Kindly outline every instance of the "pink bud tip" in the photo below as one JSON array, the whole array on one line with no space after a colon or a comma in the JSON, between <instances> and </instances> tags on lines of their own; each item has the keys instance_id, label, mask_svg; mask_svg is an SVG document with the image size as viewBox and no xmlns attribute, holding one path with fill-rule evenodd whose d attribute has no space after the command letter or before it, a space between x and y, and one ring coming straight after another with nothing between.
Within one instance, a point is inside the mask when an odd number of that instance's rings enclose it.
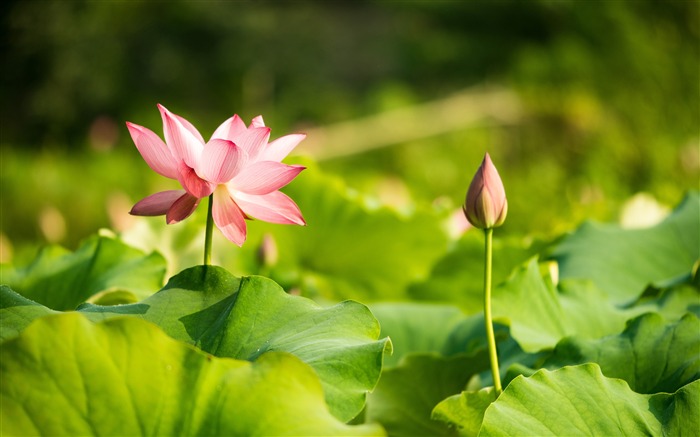
<instances>
[{"instance_id":1,"label":"pink bud tip","mask_svg":"<svg viewBox=\"0 0 700 437\"><path fill-rule=\"evenodd\" d=\"M493 164L487 152L483 161L476 173L469 187L463 209L467 220L475 227L482 229L487 229L501 226L505 220L507 213L507 201L504 186L496 168Z\"/></svg>"}]
</instances>

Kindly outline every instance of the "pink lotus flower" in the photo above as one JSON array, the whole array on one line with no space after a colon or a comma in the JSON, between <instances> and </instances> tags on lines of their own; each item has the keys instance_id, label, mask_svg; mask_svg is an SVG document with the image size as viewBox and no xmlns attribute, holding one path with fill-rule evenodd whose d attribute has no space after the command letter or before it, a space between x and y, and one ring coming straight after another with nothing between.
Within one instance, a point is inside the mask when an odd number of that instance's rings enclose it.
<instances>
[{"instance_id":1,"label":"pink lotus flower","mask_svg":"<svg viewBox=\"0 0 700 437\"><path fill-rule=\"evenodd\" d=\"M305 167L296 165L287 165L280 162L305 138L304 134L287 135L269 143L270 129L265 126L261 116L254 118L249 127L236 115L223 122L206 143L195 127L185 119L168 111L164 106L158 105L163 121L165 142L149 129L127 122L127 126L135 144L144 159L153 170L166 177L178 180L185 190L170 190L157 193L140 200L131 210L130 214L144 216L166 215L167 224L177 223L192 214L202 198L213 194L213 219L216 225L229 240L241 246L245 240L247 231L245 219L255 218L272 223L306 225L301 213L293 200L278 190L293 180Z\"/></svg>"},{"instance_id":2,"label":"pink lotus flower","mask_svg":"<svg viewBox=\"0 0 700 437\"><path fill-rule=\"evenodd\" d=\"M463 209L465 215L470 223L476 228L485 229L501 226L506 218L507 212L507 202L505 190L501 179L496 168L493 164L487 152L483 161L476 173L469 187Z\"/></svg>"}]
</instances>

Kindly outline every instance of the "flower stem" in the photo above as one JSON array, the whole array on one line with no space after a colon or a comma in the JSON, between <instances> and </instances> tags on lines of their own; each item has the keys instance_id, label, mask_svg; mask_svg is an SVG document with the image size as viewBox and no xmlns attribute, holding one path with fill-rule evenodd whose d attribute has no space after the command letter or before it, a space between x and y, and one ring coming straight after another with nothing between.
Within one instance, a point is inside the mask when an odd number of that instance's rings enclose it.
<instances>
[{"instance_id":1,"label":"flower stem","mask_svg":"<svg viewBox=\"0 0 700 437\"><path fill-rule=\"evenodd\" d=\"M502 392L495 338L492 320L491 307L491 286L492 264L492 242L493 228L488 228L484 230L485 234L485 259L484 282L484 310L485 324L491 369L493 378L496 397L498 397Z\"/></svg>"},{"instance_id":2,"label":"flower stem","mask_svg":"<svg viewBox=\"0 0 700 437\"><path fill-rule=\"evenodd\" d=\"M209 197L208 206L208 210L205 235L204 260L204 265L211 265L211 250L212 244L213 222L212 210L213 204L213 193Z\"/></svg>"}]
</instances>

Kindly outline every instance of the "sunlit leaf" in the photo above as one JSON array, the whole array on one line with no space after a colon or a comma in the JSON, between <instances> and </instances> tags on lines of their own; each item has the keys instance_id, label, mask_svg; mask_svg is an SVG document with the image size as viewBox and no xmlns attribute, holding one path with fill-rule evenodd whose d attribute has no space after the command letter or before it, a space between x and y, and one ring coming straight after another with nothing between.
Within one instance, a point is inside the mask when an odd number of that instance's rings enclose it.
<instances>
[{"instance_id":1,"label":"sunlit leaf","mask_svg":"<svg viewBox=\"0 0 700 437\"><path fill-rule=\"evenodd\" d=\"M653 312L657 312L662 315L668 320L674 320L682 317L685 313L690 312L700 317L700 284L694 282L689 276L686 280L671 284L667 287L648 287L643 294L631 307L642 309Z\"/></svg>"},{"instance_id":2,"label":"sunlit leaf","mask_svg":"<svg viewBox=\"0 0 700 437\"><path fill-rule=\"evenodd\" d=\"M553 347L562 337L577 334L587 338L597 338L622 331L626 320L637 314L634 310L621 310L612 306L603 292L587 281L562 281L557 288L547 277L542 277L536 258L517 269L509 279L494 289L492 302L494 319L510 325L510 333L525 351L535 352L541 349Z\"/></svg>"},{"instance_id":3,"label":"sunlit leaf","mask_svg":"<svg viewBox=\"0 0 700 437\"><path fill-rule=\"evenodd\" d=\"M453 435L454 431L443 423L431 419L431 412L440 401L463 390L472 376L488 367L488 357L484 352L473 356L460 355L451 357L443 357L436 354L410 354L396 367L385 370L374 392L368 396L366 415L367 422L380 422L392 436L439 435Z\"/></svg>"},{"instance_id":4,"label":"sunlit leaf","mask_svg":"<svg viewBox=\"0 0 700 437\"><path fill-rule=\"evenodd\" d=\"M394 353L385 359L385 369L396 365L405 358L429 353L438 354L443 357L450 357L467 354L475 356L479 353L485 353L488 347L487 343L484 318L482 314L467 316L455 306L424 303L383 303L371 305L372 311L379 321L382 328L381 335L391 337ZM543 357L544 353L526 353L511 336L508 327L496 322L494 327L502 376L505 376L508 367L515 363L531 365ZM474 383L484 386L493 385L492 376L485 366Z\"/></svg>"},{"instance_id":5,"label":"sunlit leaf","mask_svg":"<svg viewBox=\"0 0 700 437\"><path fill-rule=\"evenodd\" d=\"M483 310L484 235L479 229L472 229L465 233L443 257L436 262L428 278L422 281L412 284L409 289L409 293L413 300L426 301L449 302L459 305L462 310L469 314L477 313ZM546 246L541 242L534 243L522 238L499 238L497 234L493 242L493 260L492 283L498 284L507 279L513 269L535 255Z\"/></svg>"},{"instance_id":6,"label":"sunlit leaf","mask_svg":"<svg viewBox=\"0 0 700 437\"><path fill-rule=\"evenodd\" d=\"M432 418L449 424L455 425L460 435L465 435L470 436L477 435L482 424L485 411L496 398L493 386L476 391L465 391L458 395L451 396L438 404L434 409L432 413Z\"/></svg>"},{"instance_id":7,"label":"sunlit leaf","mask_svg":"<svg viewBox=\"0 0 700 437\"><path fill-rule=\"evenodd\" d=\"M356 302L348 301L323 309L308 299L287 294L273 281L260 277L235 277L222 268L201 266L189 269L172 278L161 291L138 303L115 306L82 305L78 310L94 321L125 315L139 317L157 324L171 337L192 344L218 356L254 360L266 351L284 351L292 353L313 367L320 377L332 413L345 422L354 416L362 409L367 391L371 390L378 380L385 351L390 349L389 339L377 340L380 332L379 325L367 307ZM15 332L21 331L33 317L51 311L19 297L5 286L2 291L2 331Z\"/></svg>"},{"instance_id":8,"label":"sunlit leaf","mask_svg":"<svg viewBox=\"0 0 700 437\"><path fill-rule=\"evenodd\" d=\"M403 303L378 303L370 306L371 311L379 321L381 326L381 337L389 336L392 340L393 354L385 359L384 366L394 366L404 357L409 354L434 352L444 354L455 326L464 319L464 314L456 307L447 305L401 302ZM464 349L457 348L456 352L465 352Z\"/></svg>"},{"instance_id":9,"label":"sunlit leaf","mask_svg":"<svg viewBox=\"0 0 700 437\"><path fill-rule=\"evenodd\" d=\"M75 252L70 252L59 246L46 246L32 263L23 267L8 265L1 266L2 282L29 299L56 310L72 310L95 294L115 290L126 291L140 298L150 295L162 286L165 272L165 262L162 256L155 252L146 254L125 244L116 238L104 232L87 239Z\"/></svg>"},{"instance_id":10,"label":"sunlit leaf","mask_svg":"<svg viewBox=\"0 0 700 437\"><path fill-rule=\"evenodd\" d=\"M59 312L50 309L29 299L26 298L15 292L9 287L4 285L0 285L0 342L16 336L34 320L43 316Z\"/></svg>"},{"instance_id":11,"label":"sunlit leaf","mask_svg":"<svg viewBox=\"0 0 700 437\"><path fill-rule=\"evenodd\" d=\"M628 303L635 300L644 290L648 284L664 281L687 274L700 257L700 196L697 192L688 195L670 216L654 227L643 229L622 229L618 226L599 224L588 222L558 244L553 253L560 265L560 278L585 278L593 280L600 289L605 291L615 303Z\"/></svg>"},{"instance_id":12,"label":"sunlit leaf","mask_svg":"<svg viewBox=\"0 0 700 437\"><path fill-rule=\"evenodd\" d=\"M663 393L644 395L633 392L623 380L604 377L597 364L585 364L580 366L566 367L553 371L542 370L527 378L520 376L511 382L500 397L486 409L479 435L536 435L540 436L581 435L680 435L695 433L700 426L700 381L696 381L684 386L673 394Z\"/></svg>"},{"instance_id":13,"label":"sunlit leaf","mask_svg":"<svg viewBox=\"0 0 700 437\"><path fill-rule=\"evenodd\" d=\"M4 435L242 435L257 436L280 435L382 435L382 429L376 425L348 426L334 418L324 403L323 391L315 372L293 355L277 352L266 353L254 362L214 357L168 337L154 325L134 318L121 318L93 324L80 314L69 313L41 318L18 336L0 345L0 391L3 401L0 414Z\"/></svg>"},{"instance_id":14,"label":"sunlit leaf","mask_svg":"<svg viewBox=\"0 0 700 437\"><path fill-rule=\"evenodd\" d=\"M687 314L680 321L668 323L658 314L650 313L636 318L628 322L627 328L621 334L606 337L596 340L586 340L575 337L564 339L557 345L552 354L545 362L543 367L551 369L564 366L589 362L596 362L607 377L624 379L634 391L641 393L673 392L688 383L700 378L700 320L695 315Z\"/></svg>"},{"instance_id":15,"label":"sunlit leaf","mask_svg":"<svg viewBox=\"0 0 700 437\"><path fill-rule=\"evenodd\" d=\"M279 262L271 271L271 276L283 285L300 287L303 293L314 296L318 294L335 300L347 298L360 299L364 301L404 297L407 284L426 276L432 264L447 248L447 236L442 227L442 217L435 212L418 210L402 215L389 208L371 204L368 199L352 193L340 179L321 174L312 167L284 189L299 205L308 223L306 227L273 225L257 222L252 225L251 242L260 241L264 232L274 236L281 255ZM285 284L285 278L291 279Z\"/></svg>"},{"instance_id":16,"label":"sunlit leaf","mask_svg":"<svg viewBox=\"0 0 700 437\"><path fill-rule=\"evenodd\" d=\"M453 329L443 350L443 354L449 356L460 353L466 353L474 355L480 352L487 353L488 345L483 314L478 314L464 318ZM509 369L514 365L532 366L541 361L546 352L526 352L511 335L509 327L500 323L493 323L501 381L506 376ZM470 386L475 388L493 386L493 377L490 368L485 367L482 372L470 382Z\"/></svg>"}]
</instances>

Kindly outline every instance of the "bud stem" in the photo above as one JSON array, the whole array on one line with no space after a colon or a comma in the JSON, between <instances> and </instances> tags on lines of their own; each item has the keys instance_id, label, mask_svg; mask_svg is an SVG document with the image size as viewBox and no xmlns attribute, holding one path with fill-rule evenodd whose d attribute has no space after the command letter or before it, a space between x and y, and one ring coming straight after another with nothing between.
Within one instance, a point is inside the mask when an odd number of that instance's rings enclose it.
<instances>
[{"instance_id":1,"label":"bud stem","mask_svg":"<svg viewBox=\"0 0 700 437\"><path fill-rule=\"evenodd\" d=\"M211 252L212 244L213 222L212 208L213 206L213 194L209 195L208 207L208 211L207 218L205 235L204 258L203 265L211 265Z\"/></svg>"},{"instance_id":2,"label":"bud stem","mask_svg":"<svg viewBox=\"0 0 700 437\"><path fill-rule=\"evenodd\" d=\"M492 242L493 228L488 228L484 230L485 236L485 258L484 281L484 310L485 324L489 354L491 369L493 378L496 398L502 393L495 338L492 320L491 307L491 287L492 265Z\"/></svg>"}]
</instances>

